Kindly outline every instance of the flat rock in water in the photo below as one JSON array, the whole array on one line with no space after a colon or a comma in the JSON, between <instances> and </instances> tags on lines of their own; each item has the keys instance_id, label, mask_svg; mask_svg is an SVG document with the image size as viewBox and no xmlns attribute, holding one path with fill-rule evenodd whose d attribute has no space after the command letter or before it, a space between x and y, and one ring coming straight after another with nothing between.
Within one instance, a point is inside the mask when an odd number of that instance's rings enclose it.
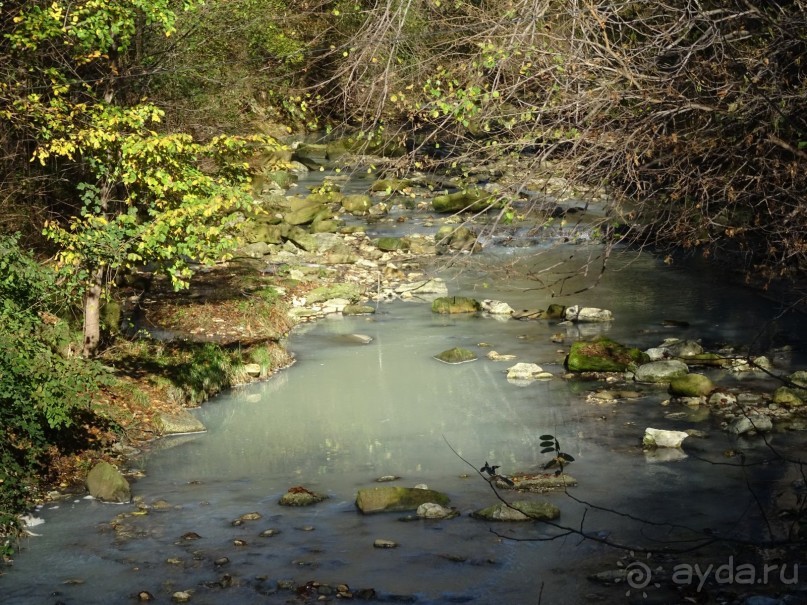
<instances>
[{"instance_id":1,"label":"flat rock in water","mask_svg":"<svg viewBox=\"0 0 807 605\"><path fill-rule=\"evenodd\" d=\"M284 494L280 497L278 504L285 506L307 506L315 504L327 499L327 495L319 494L301 486L296 486L291 488Z\"/></svg>"},{"instance_id":2,"label":"flat rock in water","mask_svg":"<svg viewBox=\"0 0 807 605\"><path fill-rule=\"evenodd\" d=\"M481 302L481 310L492 315L500 315L509 316L515 312L510 305L502 301L486 299Z\"/></svg>"},{"instance_id":3,"label":"flat rock in water","mask_svg":"<svg viewBox=\"0 0 807 605\"><path fill-rule=\"evenodd\" d=\"M564 473L557 475L553 473L525 474L513 474L508 477L514 485L510 485L502 481L495 481L496 488L535 492L544 492L556 490L561 490L567 487L572 487L577 485L577 480L571 476Z\"/></svg>"},{"instance_id":4,"label":"flat rock in water","mask_svg":"<svg viewBox=\"0 0 807 605\"><path fill-rule=\"evenodd\" d=\"M421 504L430 503L436 503L446 507L450 500L448 496L435 490L393 486L376 487L360 489L357 494L356 505L361 512L367 514L371 513L386 512L415 511Z\"/></svg>"},{"instance_id":5,"label":"flat rock in water","mask_svg":"<svg viewBox=\"0 0 807 605\"><path fill-rule=\"evenodd\" d=\"M442 352L434 356L435 359L442 362L450 364L456 364L474 361L477 359L476 354L467 349L456 347Z\"/></svg>"},{"instance_id":6,"label":"flat rock in water","mask_svg":"<svg viewBox=\"0 0 807 605\"><path fill-rule=\"evenodd\" d=\"M529 381L534 380L544 380L552 378L552 374L544 371L539 365L532 363L528 363L520 362L508 368L507 375L508 380L525 380Z\"/></svg>"},{"instance_id":7,"label":"flat rock in water","mask_svg":"<svg viewBox=\"0 0 807 605\"><path fill-rule=\"evenodd\" d=\"M546 501L514 501L508 505L502 502L493 505L473 512L471 516L475 518L490 521L503 521L518 522L542 520L550 520L557 519L560 515L560 511L558 507Z\"/></svg>"},{"instance_id":8,"label":"flat rock in water","mask_svg":"<svg viewBox=\"0 0 807 605\"><path fill-rule=\"evenodd\" d=\"M160 413L156 419L156 423L161 435L175 435L193 433L206 432L206 427L199 420L188 411L184 409L180 409L173 413Z\"/></svg>"},{"instance_id":9,"label":"flat rock in water","mask_svg":"<svg viewBox=\"0 0 807 605\"><path fill-rule=\"evenodd\" d=\"M448 519L456 517L460 514L456 509L445 507L439 504L430 502L422 504L418 507L416 513L419 518L432 519Z\"/></svg>"},{"instance_id":10,"label":"flat rock in water","mask_svg":"<svg viewBox=\"0 0 807 605\"><path fill-rule=\"evenodd\" d=\"M634 374L636 382L647 382L652 383L669 382L674 378L685 376L688 372L688 367L684 362L677 360L665 360L663 361L656 361L640 365L636 370Z\"/></svg>"},{"instance_id":11,"label":"flat rock in water","mask_svg":"<svg viewBox=\"0 0 807 605\"><path fill-rule=\"evenodd\" d=\"M646 428L643 440L643 447L674 448L680 448L684 439L689 438L689 434L683 431L668 430L651 428Z\"/></svg>"}]
</instances>

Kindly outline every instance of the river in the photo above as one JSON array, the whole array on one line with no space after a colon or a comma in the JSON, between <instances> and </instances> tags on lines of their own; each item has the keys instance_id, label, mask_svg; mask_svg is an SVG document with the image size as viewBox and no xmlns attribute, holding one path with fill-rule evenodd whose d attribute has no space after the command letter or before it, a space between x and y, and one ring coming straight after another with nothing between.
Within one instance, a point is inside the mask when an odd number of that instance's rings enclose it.
<instances>
[{"instance_id":1,"label":"river","mask_svg":"<svg viewBox=\"0 0 807 605\"><path fill-rule=\"evenodd\" d=\"M46 505L35 514L42 521L0 580L0 600L4 605L132 603L140 591L149 591L157 602L169 602L174 591L190 591L192 603L296 603L287 583L311 581L375 589L378 600L426 603L573 603L608 596L585 576L615 565L626 553L572 535L547 541L561 531L541 524L490 524L473 519L467 513L497 501L489 485L474 471L488 461L506 473L537 470L549 457L540 453L539 436L550 432L575 459L566 471L580 482L570 493L598 506L658 522L684 525L726 535L751 523L743 514L751 502L742 470L705 463L702 459L721 460L723 450L742 447L752 457L766 452L762 440L730 438L697 409L664 406L665 392L647 387L640 398L604 406L586 402L585 393L603 385L562 380L563 353L574 338L605 334L627 344L650 348L666 337L700 338L708 342L787 344L805 335L802 317L782 313L776 305L699 268L668 267L648 254L624 251L615 255L599 287L577 294L552 296L522 273L501 270L519 251L498 247L464 268L442 271L452 293L506 301L516 309L544 308L551 302L611 308L616 320L607 324L561 327L552 322L434 315L427 304L401 301L382 303L373 317L332 317L296 328L288 344L298 362L267 381L222 394L196 411L208 432L160 440L132 463L144 473L132 491L147 504L164 503L161 510L120 520L126 532L114 531L110 523L119 514L137 511L133 505L112 505L81 498ZM452 520L402 522L398 513L363 516L353 506L357 490L386 475L398 476L397 485L424 484L448 494L461 516ZM646 544L649 538L674 542L686 531L671 525L657 527L582 505L561 493L547 496L561 508L560 523L622 544ZM638 444L646 427L710 430L710 438L686 440L688 457L662 463L644 454ZM490 349L539 364L556 377L524 385L509 383L504 374L510 363L486 359ZM276 503L285 491L298 484L329 496L325 502L308 508L283 508ZM441 364L432 356L457 345L479 352L480 360L460 365ZM766 380L719 375L721 385L759 387ZM784 447L802 439L802 433L774 433L769 442ZM588 254L584 248L567 248L538 257L539 266L550 266L553 254ZM233 520L252 511L263 518L233 526ZM665 328L664 318L689 322L689 328ZM804 359L782 356L775 360L783 369ZM395 541L398 548L373 548L376 538ZM371 344L357 344L348 337L354 333L373 337ZM558 331L568 335L564 345L549 340ZM568 282L567 293L585 284ZM259 535L266 529L278 530L270 537Z\"/></svg>"}]
</instances>

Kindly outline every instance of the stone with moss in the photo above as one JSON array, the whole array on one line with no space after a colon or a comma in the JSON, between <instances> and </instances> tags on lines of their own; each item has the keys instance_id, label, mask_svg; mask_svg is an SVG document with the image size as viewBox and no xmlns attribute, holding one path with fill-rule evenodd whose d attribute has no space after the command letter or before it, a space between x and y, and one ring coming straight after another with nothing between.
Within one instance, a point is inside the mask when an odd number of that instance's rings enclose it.
<instances>
[{"instance_id":1,"label":"stone with moss","mask_svg":"<svg viewBox=\"0 0 807 605\"><path fill-rule=\"evenodd\" d=\"M432 206L435 212L442 213L451 213L467 211L476 211L483 210L494 205L494 198L484 190L473 188L436 196L432 199Z\"/></svg>"},{"instance_id":2,"label":"stone with moss","mask_svg":"<svg viewBox=\"0 0 807 605\"><path fill-rule=\"evenodd\" d=\"M372 204L369 196L365 194L352 194L350 195L346 195L341 201L342 208L347 212L354 215L364 215L369 211Z\"/></svg>"},{"instance_id":3,"label":"stone with moss","mask_svg":"<svg viewBox=\"0 0 807 605\"><path fill-rule=\"evenodd\" d=\"M321 286L308 292L305 297L308 304L314 304L336 298L343 298L349 300L357 300L363 295L363 288L359 284L348 282L342 282Z\"/></svg>"},{"instance_id":4,"label":"stone with moss","mask_svg":"<svg viewBox=\"0 0 807 605\"><path fill-rule=\"evenodd\" d=\"M315 252L318 248L318 242L316 238L305 230L299 227L293 227L286 236L287 240L292 242L299 248L308 252Z\"/></svg>"},{"instance_id":5,"label":"stone with moss","mask_svg":"<svg viewBox=\"0 0 807 605\"><path fill-rule=\"evenodd\" d=\"M369 314L374 314L376 311L375 307L368 305L356 305L350 304L345 306L342 310L342 314L348 316L362 315Z\"/></svg>"},{"instance_id":6,"label":"stone with moss","mask_svg":"<svg viewBox=\"0 0 807 605\"><path fill-rule=\"evenodd\" d=\"M564 319L565 315L566 308L564 305L556 304L550 304L547 309L545 313L545 318L550 319Z\"/></svg>"},{"instance_id":7,"label":"stone with moss","mask_svg":"<svg viewBox=\"0 0 807 605\"><path fill-rule=\"evenodd\" d=\"M377 249L384 251L391 251L404 250L408 249L409 245L408 241L404 238L392 237L381 237L376 242Z\"/></svg>"},{"instance_id":8,"label":"stone with moss","mask_svg":"<svg viewBox=\"0 0 807 605\"><path fill-rule=\"evenodd\" d=\"M303 201L292 205L292 210L284 215L284 221L290 225L303 225L313 222L316 218L322 214L325 208L322 204L308 201Z\"/></svg>"},{"instance_id":9,"label":"stone with moss","mask_svg":"<svg viewBox=\"0 0 807 605\"><path fill-rule=\"evenodd\" d=\"M567 370L571 372L623 372L632 365L642 363L648 360L647 355L638 349L627 347L608 338L602 337L592 341L580 341L573 343L565 363Z\"/></svg>"},{"instance_id":10,"label":"stone with moss","mask_svg":"<svg viewBox=\"0 0 807 605\"><path fill-rule=\"evenodd\" d=\"M386 178L388 179L380 179L376 181L371 185L370 190L374 192L385 192L389 193L402 191L411 185L411 181L407 179Z\"/></svg>"},{"instance_id":11,"label":"stone with moss","mask_svg":"<svg viewBox=\"0 0 807 605\"><path fill-rule=\"evenodd\" d=\"M675 377L670 380L669 391L670 394L677 397L697 397L709 395L715 386L711 380L706 375L692 373L683 376Z\"/></svg>"},{"instance_id":12,"label":"stone with moss","mask_svg":"<svg viewBox=\"0 0 807 605\"><path fill-rule=\"evenodd\" d=\"M435 299L432 303L432 312L442 314L452 314L475 313L479 311L481 307L480 303L476 300L472 298L466 297L452 296L454 297L440 297Z\"/></svg>"},{"instance_id":13,"label":"stone with moss","mask_svg":"<svg viewBox=\"0 0 807 605\"><path fill-rule=\"evenodd\" d=\"M131 498L131 489L129 483L117 468L111 464L105 461L101 461L92 468L88 474L86 480L86 485L90 495L99 500L107 502L126 503L130 502Z\"/></svg>"},{"instance_id":14,"label":"stone with moss","mask_svg":"<svg viewBox=\"0 0 807 605\"><path fill-rule=\"evenodd\" d=\"M772 396L772 402L783 407L790 408L800 407L804 405L804 399L805 391L801 389L794 389L783 385L775 390Z\"/></svg>"},{"instance_id":15,"label":"stone with moss","mask_svg":"<svg viewBox=\"0 0 807 605\"><path fill-rule=\"evenodd\" d=\"M442 362L450 364L456 364L469 362L478 359L477 355L470 350L459 347L455 347L444 351L434 356L434 358Z\"/></svg>"},{"instance_id":16,"label":"stone with moss","mask_svg":"<svg viewBox=\"0 0 807 605\"><path fill-rule=\"evenodd\" d=\"M356 499L356 507L364 514L387 512L416 511L420 505L427 503L435 503L446 507L451 499L445 494L435 490L395 486L382 486L378 487L359 489Z\"/></svg>"}]
</instances>

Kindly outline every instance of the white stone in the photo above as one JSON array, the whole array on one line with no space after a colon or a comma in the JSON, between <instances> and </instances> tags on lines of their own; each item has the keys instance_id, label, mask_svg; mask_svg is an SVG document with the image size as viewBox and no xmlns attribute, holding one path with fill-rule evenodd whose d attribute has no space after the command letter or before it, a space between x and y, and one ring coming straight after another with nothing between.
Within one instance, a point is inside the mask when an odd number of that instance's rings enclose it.
<instances>
[{"instance_id":1,"label":"white stone","mask_svg":"<svg viewBox=\"0 0 807 605\"><path fill-rule=\"evenodd\" d=\"M481 302L481 310L494 315L512 315L514 311L510 305L505 302L491 299L486 299Z\"/></svg>"},{"instance_id":2,"label":"white stone","mask_svg":"<svg viewBox=\"0 0 807 605\"><path fill-rule=\"evenodd\" d=\"M508 380L530 380L547 378L548 373L546 373L538 364L520 362L508 368L507 375ZM551 373L548 377L551 377Z\"/></svg>"},{"instance_id":3,"label":"white stone","mask_svg":"<svg viewBox=\"0 0 807 605\"><path fill-rule=\"evenodd\" d=\"M452 516L454 514L452 510L436 503L422 503L417 509L416 513L418 517L432 519L441 519Z\"/></svg>"},{"instance_id":4,"label":"white stone","mask_svg":"<svg viewBox=\"0 0 807 605\"><path fill-rule=\"evenodd\" d=\"M690 435L683 431L678 431L650 428L646 428L643 440L643 446L648 447L679 448L684 440Z\"/></svg>"},{"instance_id":5,"label":"white stone","mask_svg":"<svg viewBox=\"0 0 807 605\"><path fill-rule=\"evenodd\" d=\"M565 314L565 319L570 321L583 322L604 322L613 320L613 315L610 310L591 307L581 307L576 305L566 309Z\"/></svg>"}]
</instances>

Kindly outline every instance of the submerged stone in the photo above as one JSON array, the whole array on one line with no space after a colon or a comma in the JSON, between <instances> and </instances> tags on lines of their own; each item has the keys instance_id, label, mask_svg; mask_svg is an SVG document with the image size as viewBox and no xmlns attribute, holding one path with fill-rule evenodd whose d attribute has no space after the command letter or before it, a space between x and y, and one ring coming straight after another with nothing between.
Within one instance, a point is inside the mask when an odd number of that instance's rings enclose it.
<instances>
[{"instance_id":1,"label":"submerged stone","mask_svg":"<svg viewBox=\"0 0 807 605\"><path fill-rule=\"evenodd\" d=\"M385 512L416 511L421 504L430 503L436 503L446 507L451 500L448 496L435 490L393 486L382 486L379 487L359 489L355 502L358 509L365 514Z\"/></svg>"},{"instance_id":2,"label":"submerged stone","mask_svg":"<svg viewBox=\"0 0 807 605\"><path fill-rule=\"evenodd\" d=\"M470 350L458 347L456 347L442 352L434 356L434 358L445 363L452 364L456 364L474 361L477 359L477 355Z\"/></svg>"},{"instance_id":3,"label":"submerged stone","mask_svg":"<svg viewBox=\"0 0 807 605\"><path fill-rule=\"evenodd\" d=\"M327 495L319 494L301 486L296 486L289 489L286 493L282 495L277 504L284 506L291 506L293 507L308 506L321 502L327 499Z\"/></svg>"},{"instance_id":4,"label":"submerged stone","mask_svg":"<svg viewBox=\"0 0 807 605\"><path fill-rule=\"evenodd\" d=\"M557 519L560 515L560 511L558 507L546 501L515 501L509 504L501 502L474 512L470 515L475 518L490 521L504 521L515 522L549 520Z\"/></svg>"}]
</instances>

